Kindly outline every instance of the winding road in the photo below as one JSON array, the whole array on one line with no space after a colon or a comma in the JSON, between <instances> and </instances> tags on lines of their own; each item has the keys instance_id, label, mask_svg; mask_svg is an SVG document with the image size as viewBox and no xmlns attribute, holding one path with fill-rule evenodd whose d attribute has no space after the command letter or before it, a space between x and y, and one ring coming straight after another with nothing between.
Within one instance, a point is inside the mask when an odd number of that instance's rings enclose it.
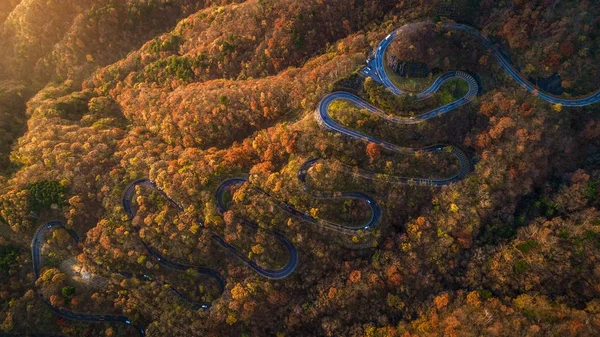
<instances>
[{"instance_id":1,"label":"winding road","mask_svg":"<svg viewBox=\"0 0 600 337\"><path fill-rule=\"evenodd\" d=\"M52 306L48 300L39 295L44 304L53 312L58 315L71 320L90 322L118 322L130 325L136 330L140 336L145 336L145 330L133 324L127 317L118 315L94 315L81 313L77 313L67 310ZM47 232L57 229L62 228L66 229L61 221L52 221L39 226L32 239L32 255L34 278L34 282L38 280L40 276L42 261L41 253L42 239ZM79 238L75 232L67 229L74 240L78 242ZM132 274L131 277L136 276Z\"/></svg>"},{"instance_id":2,"label":"winding road","mask_svg":"<svg viewBox=\"0 0 600 337\"><path fill-rule=\"evenodd\" d=\"M352 138L376 144L388 150L404 154L408 154L447 151L454 156L459 166L458 170L453 176L442 178L411 178L394 176L388 177L395 183L425 186L444 186L462 179L471 171L471 164L467 155L460 149L451 145L434 145L421 148L401 147L339 124L329 114L330 105L336 101L345 101L389 122L399 124L417 124L453 111L472 102L480 90L478 83L471 75L463 71L457 70L447 72L438 77L427 89L415 95L418 100L425 100L440 90L445 83L455 79L463 81L467 84L468 90L463 96L452 102L413 117L394 116L386 113L358 96L349 92L339 91L331 93L322 98L315 112L317 121L324 128ZM570 99L558 97L542 92L526 80L512 64L502 49L473 27L463 24L443 23L439 26L443 30L464 32L478 38L513 79L528 91L549 103L572 107L586 106L600 101L600 91L582 98ZM315 193L313 197L324 199L352 198L361 200L370 206L372 217L364 226L347 226L315 218L284 202L278 200L262 189L253 187L275 201L279 207L290 214L304 221L318 225L328 229L347 232L372 229L380 222L381 211L375 200L367 195L359 192L331 193ZM396 86L387 75L384 65L384 58L386 50L396 37L398 33L414 24L408 24L392 32L382 40L376 49L373 57L367 60L367 66L361 70L362 74L368 76L385 87L396 96L408 94ZM224 180L217 190L216 196L219 208L222 212L226 210L223 200L223 194L227 187L238 184L248 183L248 179L239 177ZM306 161L301 166L296 177L309 189L306 181L308 170L321 159L317 158ZM360 175L370 179L376 179L376 172L361 170Z\"/></svg>"},{"instance_id":3,"label":"winding road","mask_svg":"<svg viewBox=\"0 0 600 337\"><path fill-rule=\"evenodd\" d=\"M568 98L563 98L543 92L528 81L512 64L506 54L499 45L495 44L478 30L468 25L452 23L445 23L441 25L442 29L450 31L458 31L467 33L479 39L484 46L489 50L502 67L515 81L529 92L533 94L537 97L547 102L554 104L560 104L566 107L582 107L594 104L600 102L600 90L583 97L570 99Z\"/></svg>"},{"instance_id":4,"label":"winding road","mask_svg":"<svg viewBox=\"0 0 600 337\"><path fill-rule=\"evenodd\" d=\"M316 111L316 119L323 128L363 141L374 143L388 150L406 154L447 151L455 156L460 168L454 175L444 178L418 178L390 177L396 183L429 186L440 186L449 184L464 178L470 171L470 163L466 154L458 148L451 145L435 145L422 148L401 147L365 134L337 123L329 114L329 108L334 101L345 101L393 123L400 124L416 124L443 115L469 103L476 97L479 91L479 86L473 77L465 72L456 70L444 73L433 82L431 86L415 96L420 100L426 99L438 91L443 84L454 79L463 80L468 86L467 94L457 100L414 117L391 116L352 93L340 91L326 95L320 102ZM477 38L491 53L506 72L520 85L528 91L544 101L569 107L582 107L600 102L600 90L585 97L571 99L558 97L542 92L532 84L513 66L503 50L475 28L463 24L443 23L439 26L442 30L463 32ZM273 199L281 209L302 220L333 230L344 232L373 229L380 223L381 211L375 200L367 195L359 192L331 193L313 193L316 198L324 199L349 198L362 200L370 207L372 215L368 223L357 227L347 226L315 218L285 203L278 200L262 189L253 187L268 197ZM219 245L227 250L260 275L272 279L281 279L290 275L298 264L298 252L294 245L280 232L265 230L268 234L273 236L288 251L288 260L285 266L277 270L266 269L249 259L241 252L211 230L210 236ZM409 24L394 31L381 41L374 53L361 73L372 78L396 95L408 94L396 86L386 74L384 63L385 51L400 32L413 24ZM95 322L118 322L131 325L137 330L140 336L144 336L145 330L135 326L124 316L98 315L81 314L53 307L49 302L42 298L45 304L56 314L72 320ZM180 271L184 271L191 268L217 280L222 294L225 287L225 281L219 273L212 269L173 262L161 255L145 241L141 240L147 251L162 265ZM181 212L184 208L165 193L153 182L147 179L140 179L130 184L125 190L122 202L124 209L130 220L134 218L136 213L132 204L136 186L147 186L157 191L168 199L170 203ZM33 237L32 246L33 268L36 281L39 277L41 265L41 238L48 230L65 227L60 221L53 221L40 226ZM215 195L219 212L228 211L224 196L233 186L249 182L247 178L231 178L222 182L217 189ZM302 164L297 175L298 180L307 186L307 171L321 159L309 159ZM211 303L196 303L186 298L180 291L170 287L180 298L197 308L208 309ZM135 277L150 280L150 276L121 272L124 277ZM254 223L242 219L242 224L257 231L259 227ZM362 170L360 174L374 180L376 173ZM201 221L197 222L203 230L208 230ZM77 235L69 230L74 239L78 241ZM139 229L134 225L135 229L139 236Z\"/></svg>"},{"instance_id":5,"label":"winding road","mask_svg":"<svg viewBox=\"0 0 600 337\"><path fill-rule=\"evenodd\" d=\"M441 23L439 27L443 30L448 31L456 31L468 34L479 40L485 48L489 50L500 65L518 84L537 97L552 104L560 104L566 107L582 107L594 104L600 102L600 90L580 98L564 98L549 94L542 91L529 82L514 66L501 46L492 42L487 36L483 34L477 29L469 25L456 23ZM421 23L408 24L395 30L382 40L375 51L374 56L367 61L369 66L362 70L363 74L370 76L379 83L381 83L393 93L397 95L406 94L394 85L394 84L389 78L384 67L384 55L387 48L398 34L404 30ZM431 87L419 95L424 97L433 92L437 91L435 82ZM477 84L473 83L475 89ZM469 102L462 102L465 104Z\"/></svg>"},{"instance_id":6,"label":"winding road","mask_svg":"<svg viewBox=\"0 0 600 337\"><path fill-rule=\"evenodd\" d=\"M435 145L422 148L413 148L401 147L341 125L332 118L329 113L329 106L336 101L346 101L357 107L392 123L401 124L417 124L445 114L470 103L477 95L480 89L475 78L463 71L456 70L447 72L438 77L427 89L415 95L418 100L425 100L440 90L443 84L454 79L463 80L468 86L468 91L460 98L450 103L413 117L392 116L370 104L360 97L351 93L343 91L334 92L327 95L321 100L315 112L317 121L324 128L352 138L377 144L385 149L399 153L408 154L419 152L435 152L444 150L450 152L456 159L459 165L459 169L453 176L445 178L421 178L389 177L396 183L405 184L443 186L462 179L470 172L471 165L467 155L457 147L450 145ZM475 37L489 50L499 63L513 79L528 91L543 100L553 104L560 104L566 107L580 107L594 104L600 101L600 90L585 97L571 99L558 97L542 92L528 81L512 64L501 47L494 43L475 28L464 24L448 23L443 23L439 26L442 30L463 32ZM398 96L408 94L395 85L388 76L384 65L385 53L390 44L394 41L398 33L414 24L408 24L394 31L385 37L376 48L373 56L367 60L367 66L360 71L363 75L368 76L385 87L392 93ZM298 177L302 182L306 184L306 173L319 159L311 159L301 166ZM351 197L363 200L372 206L374 201L366 195L358 195L350 193ZM362 171L362 175L368 178L376 179L376 172ZM347 197L349 193L344 193L341 197Z\"/></svg>"},{"instance_id":7,"label":"winding road","mask_svg":"<svg viewBox=\"0 0 600 337\"><path fill-rule=\"evenodd\" d=\"M296 248L289 240L279 233L274 231L265 230L268 234L272 236L281 243L288 253L288 260L285 266L280 269L273 270L264 268L260 266L255 262L249 259L239 250L227 242L221 237L206 227L199 219L197 222L202 230L206 230L210 231L210 237L219 245L227 250L260 275L272 279L281 279L290 275L296 267L298 260L298 254ZM147 179L140 179L130 184L126 189L123 198L123 206L129 218L133 219L136 213L133 208L132 201L134 195L136 186L146 186L155 190L168 199L171 204L176 207L179 211L183 211L183 207L171 198L160 188L154 182ZM168 260L164 257L157 254L154 249L144 242L146 247L157 259L161 263L169 267L182 270L181 268L187 269L193 267L175 263ZM216 271L204 267L202 270L198 269L199 272L215 277L218 276L224 286L225 282ZM257 230L258 226L249 222L243 221L242 224L251 228ZM138 228L134 226L138 232Z\"/></svg>"},{"instance_id":8,"label":"winding road","mask_svg":"<svg viewBox=\"0 0 600 337\"><path fill-rule=\"evenodd\" d=\"M347 226L316 218L295 208L288 204L277 199L264 190L254 186L252 188L258 191L267 197L275 201L276 205L281 209L291 215L303 221L307 222L333 230L343 232L355 232L359 230L365 230L378 226L381 215L381 211L374 199L361 192L342 193L338 196L326 194L316 195L315 197L321 199L360 199L365 201L371 210L371 217L369 221L363 225L357 226ZM218 208L222 213L228 209L224 202L224 194L231 186L249 183L247 178L238 177L225 180L219 185L215 194ZM311 165L315 162L311 160L304 163L298 172L298 178L305 183L305 176L308 168L307 165Z\"/></svg>"},{"instance_id":9,"label":"winding road","mask_svg":"<svg viewBox=\"0 0 600 337\"><path fill-rule=\"evenodd\" d=\"M356 95L343 91L334 92L322 98L316 110L316 118L320 125L326 129L337 132L352 138L377 144L385 149L399 153L408 154L447 151L455 157L459 165L459 169L453 176L445 178L411 178L394 176L389 178L395 183L425 186L439 186L446 185L464 178L470 171L471 166L467 155L460 149L451 145L435 145L422 148L415 148L401 147L396 145L365 134L337 123L329 114L329 106L336 101L345 101L393 123L400 124L417 124L457 109L471 102L477 95L479 88L475 79L467 73L460 71L452 71L443 74L434 81L430 87L421 93L417 94L417 99L422 100L429 98L435 93L447 82L454 79L458 79L467 83L468 91L464 96L455 101L424 113L415 117L408 117L392 116L375 107ZM262 189L255 187L258 191L275 200L280 208L303 221L309 222L330 230L353 234L360 230L369 230L374 228L380 223L382 211L374 199L362 192L325 193L321 192L317 193L313 192L314 197L320 199L357 199L366 203L371 211L371 218L366 224L359 226L348 226L317 218L298 210L291 205L278 200ZM381 42L373 60L368 62L376 65L376 72L369 66L360 71L366 75L371 76L397 96L407 94L397 88L385 74L383 63L384 53L396 34L392 33ZM246 178L237 178L226 179L217 190L216 197L221 210L226 209L222 203L222 195L225 187L248 182ZM308 170L322 159L314 158L303 163L298 170L297 178L309 190L307 179ZM360 175L369 179L376 179L376 173L361 169Z\"/></svg>"}]
</instances>

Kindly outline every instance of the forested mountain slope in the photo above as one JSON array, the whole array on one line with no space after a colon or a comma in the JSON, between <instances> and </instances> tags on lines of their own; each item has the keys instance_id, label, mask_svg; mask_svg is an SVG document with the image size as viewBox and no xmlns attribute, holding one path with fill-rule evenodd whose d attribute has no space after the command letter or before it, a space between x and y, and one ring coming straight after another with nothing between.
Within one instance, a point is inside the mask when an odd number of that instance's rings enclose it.
<instances>
[{"instance_id":1,"label":"forested mountain slope","mask_svg":"<svg viewBox=\"0 0 600 337\"><path fill-rule=\"evenodd\" d=\"M472 25L502 47L522 74L541 87L562 87L562 98L578 97L599 90L600 4L590 1L247 0L130 0L126 1L10 0L0 3L0 315L0 334L60 334L68 336L136 336L136 330L124 323L80 322L61 317L44 304L78 313L124 315L151 336L425 336L532 335L591 336L600 334L600 270L596 266L600 253L600 156L599 104L570 108L545 102L517 85L480 41L457 32L441 32L438 22L451 20ZM474 77L481 89L473 102L422 124L395 125L346 103L332 104L329 112L341 125L401 146L419 148L440 144L452 145L468 154L472 171L463 179L441 187L396 184L390 176L438 178L450 176L459 167L448 151L398 153L324 129L314 116L321 98L337 90L346 90L383 109L386 114L410 118L460 97L460 85L451 82L426 102L410 96L396 97L362 72L366 61L391 31L414 22L426 22L399 33L389 49L398 59L421 63L431 74L420 79L392 78L417 93L446 71L461 70ZM301 220L281 207L280 201L315 218L358 227L371 217L371 208L359 199L315 199L315 192L366 192L381 208L381 222L375 230L341 234ZM212 231L262 266L279 269L287 258L282 247L265 230L281 232L298 250L299 262L293 274L281 280L264 279L210 239ZM180 213L160 193L139 189L134 202L139 212L131 222L121 204L126 185L146 176L183 207ZM43 268L37 281L32 268L31 241L38 227L55 218L79 236L79 243L64 229L55 229L42 239ZM214 281L192 269L177 271L166 267L147 250L146 243L170 261L218 270L227 282L221 295ZM221 215L214 192L221 181L240 175L251 181L227 196L232 208ZM166 284L172 284L189 299L213 303L209 310L198 309L176 296ZM308 189L297 176L302 163L311 158L323 158L308 171ZM263 229L255 231L241 224L248 218ZM378 172L377 179L368 179L362 170ZM119 270L150 277L126 277Z\"/></svg>"}]
</instances>

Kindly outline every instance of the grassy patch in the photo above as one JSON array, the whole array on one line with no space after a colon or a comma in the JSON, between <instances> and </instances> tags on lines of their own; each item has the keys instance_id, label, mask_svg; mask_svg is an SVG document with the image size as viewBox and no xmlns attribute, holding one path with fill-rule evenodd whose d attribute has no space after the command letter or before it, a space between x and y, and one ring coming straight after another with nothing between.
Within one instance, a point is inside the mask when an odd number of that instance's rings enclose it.
<instances>
[{"instance_id":1,"label":"grassy patch","mask_svg":"<svg viewBox=\"0 0 600 337\"><path fill-rule=\"evenodd\" d=\"M468 85L465 81L458 79L453 79L443 84L438 93L441 97L441 103L444 105L451 103L465 96L469 89Z\"/></svg>"},{"instance_id":2,"label":"grassy patch","mask_svg":"<svg viewBox=\"0 0 600 337\"><path fill-rule=\"evenodd\" d=\"M422 78L408 77L403 77L397 74L393 71L384 63L384 69L388 77L392 82L395 86L404 91L412 93L418 93L423 91L429 87L433 81L433 79L429 77Z\"/></svg>"}]
</instances>

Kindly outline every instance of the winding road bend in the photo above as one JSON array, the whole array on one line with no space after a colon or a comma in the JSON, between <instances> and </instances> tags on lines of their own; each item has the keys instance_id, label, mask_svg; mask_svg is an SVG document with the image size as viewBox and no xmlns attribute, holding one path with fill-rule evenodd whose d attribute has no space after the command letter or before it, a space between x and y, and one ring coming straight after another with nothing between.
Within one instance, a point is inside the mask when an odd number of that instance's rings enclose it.
<instances>
[{"instance_id":1,"label":"winding road bend","mask_svg":"<svg viewBox=\"0 0 600 337\"><path fill-rule=\"evenodd\" d=\"M285 266L280 269L267 269L260 266L255 262L249 259L239 250L227 242L221 237L206 227L199 219L197 222L201 229L210 231L210 235L211 239L231 253L257 273L262 276L272 279L281 279L290 275L294 270L297 265L298 259L297 249L289 240L279 233L274 231L265 230L268 234L272 236L281 243L288 253L288 260ZM160 188L152 181L145 179L140 179L130 184L125 191L123 198L123 206L129 218L133 219L136 213L133 208L132 201L134 195L136 186L146 186L155 190L168 199L171 204L176 207L179 211L183 211L183 207L172 199ZM157 254L156 251L144 242L146 247L157 259L161 263L172 268L179 269L184 268L184 270L192 267L171 262L164 257ZM224 286L224 281L217 272L211 269L204 268L198 271L214 277L218 276ZM258 229L257 225L244 221L241 223L253 229ZM138 232L140 230L134 226Z\"/></svg>"},{"instance_id":2,"label":"winding road bend","mask_svg":"<svg viewBox=\"0 0 600 337\"><path fill-rule=\"evenodd\" d=\"M434 145L421 148L402 147L365 134L337 123L329 114L329 106L336 101L346 101L389 122L399 124L418 124L455 110L472 102L479 92L480 88L476 80L467 72L456 70L443 73L423 92L416 94L417 100L424 100L431 97L448 81L457 79L466 83L469 89L463 96L452 102L413 117L392 116L367 102L360 97L349 92L339 91L331 93L322 98L315 112L317 121L323 128L360 140L377 144L385 149L399 153L406 154L447 151L453 155L459 164L459 169L454 175L444 178L414 178L390 176L391 181L395 183L425 186L444 186L462 179L471 171L471 164L467 155L460 149L451 145ZM473 27L464 24L442 23L440 27L444 30L464 32L478 38L513 79L532 94L552 104L561 104L567 107L581 107L600 102L600 90L586 97L571 99L563 98L544 93L526 80L512 64L502 49ZM262 189L255 187L258 191L275 200L280 208L301 220L321 226L328 229L347 233L375 228L380 221L381 211L375 200L362 192L328 193L315 193L314 197L323 199L349 198L362 200L369 205L372 213L371 219L363 226L347 226L315 218L284 202L278 200ZM396 86L387 75L384 65L384 54L399 32L416 24L408 24L392 32L382 40L376 49L373 56L367 60L367 66L360 71L363 75L371 77L395 95L399 96L408 94ZM248 179L239 177L224 180L217 190L216 195L219 208L222 212L227 209L223 201L223 193L232 185L248 183ZM317 158L303 162L296 176L308 191L307 176L308 170L322 159ZM377 179L375 172L361 170L360 175L370 179Z\"/></svg>"},{"instance_id":3,"label":"winding road bend","mask_svg":"<svg viewBox=\"0 0 600 337\"><path fill-rule=\"evenodd\" d=\"M130 325L136 330L141 337L145 336L145 330L135 325L125 316L113 315L95 315L78 313L52 306L49 301L44 298L40 293L40 298L51 311L58 315L70 320L90 322L118 322ZM34 282L37 281L40 276L42 262L41 253L42 239L45 233L57 229L62 228L66 229L61 221L52 221L39 226L32 239L32 255L34 278ZM67 229L74 240L78 242L79 238L75 232Z\"/></svg>"},{"instance_id":4,"label":"winding road bend","mask_svg":"<svg viewBox=\"0 0 600 337\"><path fill-rule=\"evenodd\" d=\"M389 178L395 183L425 186L439 186L446 185L464 178L470 171L471 166L467 155L460 149L451 145L435 145L422 148L415 148L401 147L396 145L365 134L337 123L329 114L329 106L336 101L345 101L350 103L390 122L398 124L416 124L445 114L471 102L478 95L479 87L475 79L467 73L462 71L450 71L437 78L429 88L416 95L419 100L427 99L439 90L443 84L451 80L458 79L464 81L468 86L468 91L464 96L455 101L414 117L391 116L367 102L360 97L349 92L339 91L331 93L322 98L316 110L316 118L320 125L326 129L343 134L351 138L374 143L388 150L406 154L447 151L455 157L459 165L459 169L453 176L445 178L411 178L394 176ZM368 230L376 228L381 219L381 210L374 199L362 192L326 193L320 192L313 195L316 199L357 199L366 203L371 211L371 218L366 224L359 226L348 226L313 217L284 202L279 201L264 190L254 187L260 192L275 200L280 208L292 215L304 221L315 224L327 229L345 233L353 234L360 230ZM373 76L376 81L384 86L397 96L407 94L397 88L385 74L383 67L383 59L384 53L396 34L392 33L381 42L374 59L367 62L374 63L381 70L374 70L369 66L360 71L365 75ZM248 179L239 177L224 180L217 190L216 196L221 210L226 209L222 202L222 195L226 187L236 184L247 183ZM308 170L322 159L314 158L303 163L298 170L297 178L309 190L307 179ZM376 179L376 172L361 170L360 175L369 179Z\"/></svg>"},{"instance_id":5,"label":"winding road bend","mask_svg":"<svg viewBox=\"0 0 600 337\"><path fill-rule=\"evenodd\" d=\"M582 107L594 104L600 102L600 90L580 98L566 98L560 97L546 93L536 87L525 78L516 68L511 62L506 53L499 45L493 42L476 28L465 24L453 23L444 22L439 25L442 30L463 32L472 36L479 40L485 48L489 50L500 65L518 84L537 97L552 104L560 104L566 107ZM397 95L405 94L405 92L396 87L387 74L384 68L384 55L387 48L398 34L404 30L422 23L412 23L399 28L392 32L382 40L375 51L374 56L367 61L368 66L362 70L363 74L370 76L379 83L381 83L393 93ZM435 82L431 87L418 95L423 98L437 90ZM447 72L441 76L438 80L448 74ZM476 88L477 84L473 82L473 87ZM464 101L460 105L468 103Z\"/></svg>"},{"instance_id":6,"label":"winding road bend","mask_svg":"<svg viewBox=\"0 0 600 337\"><path fill-rule=\"evenodd\" d=\"M391 177L393 181L398 183L428 186L440 186L449 184L462 179L470 172L470 163L466 154L461 150L451 145L437 145L420 148L401 147L346 127L333 120L329 114L329 106L336 101L345 101L393 123L400 124L416 124L443 115L471 102L479 92L478 84L472 76L465 72L457 70L444 73L434 81L429 88L416 95L417 99L424 100L439 90L442 85L452 79L463 80L468 86L467 94L455 101L414 117L390 116L352 93L340 91L326 95L320 102L316 111L316 119L323 128L363 141L375 143L384 148L398 153L409 154L420 152L435 152L446 150L453 154L461 167L453 176L445 178L417 178ZM579 98L561 98L541 91L528 81L512 64L500 46L494 43L477 29L468 25L453 23L441 23L440 28L444 30L463 32L477 38L492 54L505 71L520 85L538 98L553 104L560 104L566 107L582 107L600 102L600 89L592 94ZM278 206L288 213L305 221L333 230L344 232L372 229L380 223L381 211L375 200L364 193L356 192L348 192L335 195L326 193L315 193L315 197L323 199L350 198L362 200L369 205L372 213L371 219L364 225L357 227L352 227L314 218L286 203L279 201L262 189L254 187L266 196L275 200ZM284 236L278 232L265 230L281 243L288 252L288 263L280 269L272 270L261 267L215 233L211 231L211 238L260 275L272 279L281 279L290 275L298 264L298 254L294 245ZM396 86L387 75L384 66L384 54L398 33L414 24L409 24L394 31L381 41L372 57L367 60L367 66L360 71L364 76L369 76L396 95L408 94ZM80 314L54 307L42 297L43 302L56 314L72 320L95 322L118 322L131 325L137 330L140 336L144 336L145 330L134 325L124 316ZM192 268L217 280L222 294L225 287L225 281L217 271L207 268L171 262L142 240L143 245L152 256L163 265L176 270L182 271ZM167 198L179 211L183 211L183 207L168 196L149 179L140 179L132 183L126 188L123 198L123 206L129 218L133 219L136 213L133 208L132 203L136 186L147 186L157 191ZM41 238L46 231L57 228L65 228L60 221L51 221L39 227L33 237L32 246L33 265L35 280L39 279L41 264ZM217 189L216 196L219 211L224 212L228 209L224 199L225 193L233 186L249 182L246 178L231 178L222 182ZM317 158L309 160L302 164L296 177L307 186L307 171L321 159ZM210 309L211 303L196 303L186 298L182 293L171 287L178 297L198 308ZM136 277L149 280L150 276L121 272L124 277ZM362 176L376 180L375 172L361 171ZM259 229L256 224L243 220L242 224L253 229ZM201 221L197 222L203 230L208 230ZM78 241L77 235L73 232L69 231L73 238ZM0 334L0 336L19 336L14 334ZM139 233L139 228L134 226L135 230Z\"/></svg>"},{"instance_id":7,"label":"winding road bend","mask_svg":"<svg viewBox=\"0 0 600 337\"><path fill-rule=\"evenodd\" d=\"M443 84L451 80L456 79L463 81L468 85L468 91L461 97L453 102L412 117L391 116L352 93L343 91L334 92L327 95L321 100L315 112L317 121L324 128L347 136L356 139L377 144L385 149L399 153L410 154L421 152L435 152L445 150L454 155L459 165L459 169L453 176L445 178L423 178L389 177L394 182L404 184L443 186L462 179L470 172L471 166L468 156L460 149L451 145L435 145L422 148L413 148L401 147L365 134L337 123L329 114L329 106L336 101L345 101L389 122L399 124L418 124L455 110L472 102L479 92L479 85L473 77L464 71L457 70L444 73L435 80L430 87L415 96L419 100L424 100L430 97L439 90ZM543 100L553 104L560 104L567 107L580 107L594 104L600 101L600 90L584 97L571 99L558 97L542 92L532 84L513 66L503 50L475 28L464 24L448 23L441 23L442 30L463 32L475 37L489 50L499 63L513 79L528 91ZM408 94L396 86L387 75L384 65L384 56L387 49L394 40L398 33L414 24L408 24L392 32L382 40L375 50L373 57L367 60L367 66L360 71L363 75L368 76L385 87L393 94L398 96ZM306 176L308 169L316 164L320 159L311 159L303 164L297 174L301 182L306 183ZM376 207L374 200L364 194L350 193L343 193L341 197L351 197L363 200L371 205ZM361 171L361 175L367 178L376 179L376 173L368 171ZM314 218L306 220L314 222ZM367 225L365 229L371 228Z\"/></svg>"}]
</instances>

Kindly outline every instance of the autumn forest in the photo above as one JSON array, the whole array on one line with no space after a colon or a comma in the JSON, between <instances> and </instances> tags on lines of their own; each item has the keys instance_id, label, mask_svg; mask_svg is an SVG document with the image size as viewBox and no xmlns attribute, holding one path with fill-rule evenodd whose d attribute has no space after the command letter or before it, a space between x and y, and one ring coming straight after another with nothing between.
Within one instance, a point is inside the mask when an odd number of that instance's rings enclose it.
<instances>
[{"instance_id":1,"label":"autumn forest","mask_svg":"<svg viewBox=\"0 0 600 337\"><path fill-rule=\"evenodd\" d=\"M585 0L0 0L0 336L126 337L131 336L340 337L483 336L600 336L600 209L600 2Z\"/></svg>"}]
</instances>

